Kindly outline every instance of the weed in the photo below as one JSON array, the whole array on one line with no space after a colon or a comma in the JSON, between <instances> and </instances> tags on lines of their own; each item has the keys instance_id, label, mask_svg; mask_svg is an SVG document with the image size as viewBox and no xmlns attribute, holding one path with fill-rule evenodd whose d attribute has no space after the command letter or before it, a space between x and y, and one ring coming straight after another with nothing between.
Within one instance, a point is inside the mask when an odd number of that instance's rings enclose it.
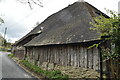
<instances>
[{"instance_id":1,"label":"weed","mask_svg":"<svg viewBox=\"0 0 120 80\"><path fill-rule=\"evenodd\" d=\"M27 67L34 72L39 73L37 74L41 74L51 79L57 79L64 80L68 80L68 76L67 75L63 75L59 70L50 71L44 70L37 66L32 64L25 60L22 60L21 63L25 66Z\"/></svg>"},{"instance_id":2,"label":"weed","mask_svg":"<svg viewBox=\"0 0 120 80\"><path fill-rule=\"evenodd\" d=\"M14 54L8 54L9 57L14 57Z\"/></svg>"}]
</instances>

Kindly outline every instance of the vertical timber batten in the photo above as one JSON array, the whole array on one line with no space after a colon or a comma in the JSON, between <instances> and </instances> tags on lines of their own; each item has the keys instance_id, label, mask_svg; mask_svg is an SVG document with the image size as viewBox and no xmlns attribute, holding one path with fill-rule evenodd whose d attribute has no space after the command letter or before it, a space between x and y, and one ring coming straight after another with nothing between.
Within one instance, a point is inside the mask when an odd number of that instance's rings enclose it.
<instances>
[{"instance_id":1,"label":"vertical timber batten","mask_svg":"<svg viewBox=\"0 0 120 80\"><path fill-rule=\"evenodd\" d=\"M85 46L77 45L60 45L55 46L51 45L53 46L36 47L31 47L29 48L28 46L27 51L27 56L30 61L31 62L35 63L37 65L41 65L43 62L54 63L58 65L70 66L81 67L88 68L96 70L98 70L100 65L99 64L99 53L98 48L94 47L95 48L89 48Z\"/></svg>"}]
</instances>

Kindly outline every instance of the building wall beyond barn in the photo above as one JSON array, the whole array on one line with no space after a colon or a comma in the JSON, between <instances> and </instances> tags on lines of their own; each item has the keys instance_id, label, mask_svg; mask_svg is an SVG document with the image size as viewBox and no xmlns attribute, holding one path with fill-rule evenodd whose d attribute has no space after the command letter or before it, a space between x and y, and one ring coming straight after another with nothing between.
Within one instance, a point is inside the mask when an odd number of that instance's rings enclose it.
<instances>
[{"instance_id":1,"label":"building wall beyond barn","mask_svg":"<svg viewBox=\"0 0 120 80\"><path fill-rule=\"evenodd\" d=\"M33 63L34 64L39 66L44 62L54 63L58 65L72 66L81 67L90 68L95 70L99 70L100 69L99 58L99 53L98 48L94 47L95 48L90 48L89 50L89 48L85 46L75 45L61 45L57 46L53 45L55 46L50 45L52 46L48 46L34 47L27 47L26 50L27 50L26 55L26 60L27 60Z\"/></svg>"},{"instance_id":2,"label":"building wall beyond barn","mask_svg":"<svg viewBox=\"0 0 120 80\"><path fill-rule=\"evenodd\" d=\"M25 55L26 51L25 52L25 47L21 46L16 46L18 47L14 46L12 48L12 52L14 55L14 56L19 58L20 59L25 59Z\"/></svg>"}]
</instances>

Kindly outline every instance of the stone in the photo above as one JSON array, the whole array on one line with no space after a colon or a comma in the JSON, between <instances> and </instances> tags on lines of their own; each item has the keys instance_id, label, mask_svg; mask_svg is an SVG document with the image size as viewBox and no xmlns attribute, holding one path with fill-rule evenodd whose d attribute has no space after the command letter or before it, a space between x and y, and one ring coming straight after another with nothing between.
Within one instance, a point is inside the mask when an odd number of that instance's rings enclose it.
<instances>
[{"instance_id":1,"label":"stone","mask_svg":"<svg viewBox=\"0 0 120 80\"><path fill-rule=\"evenodd\" d=\"M95 77L99 78L100 77L98 72L95 71L91 69L81 67L77 67L67 66L68 67L64 66L55 66L58 68L55 68L59 70L63 73L61 74L66 74L67 75L71 78L97 78Z\"/></svg>"},{"instance_id":2,"label":"stone","mask_svg":"<svg viewBox=\"0 0 120 80\"><path fill-rule=\"evenodd\" d=\"M43 70L47 70L48 66L48 62L43 62L41 66L41 67Z\"/></svg>"},{"instance_id":3,"label":"stone","mask_svg":"<svg viewBox=\"0 0 120 80\"><path fill-rule=\"evenodd\" d=\"M48 66L48 70L54 70L55 64L53 63L49 63Z\"/></svg>"}]
</instances>

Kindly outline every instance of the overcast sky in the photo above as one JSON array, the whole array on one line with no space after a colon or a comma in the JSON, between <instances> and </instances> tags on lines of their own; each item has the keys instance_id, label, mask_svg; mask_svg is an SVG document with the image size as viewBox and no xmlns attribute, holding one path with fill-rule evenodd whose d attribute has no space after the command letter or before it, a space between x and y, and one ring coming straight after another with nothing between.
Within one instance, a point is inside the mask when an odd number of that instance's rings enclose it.
<instances>
[{"instance_id":1,"label":"overcast sky","mask_svg":"<svg viewBox=\"0 0 120 80\"><path fill-rule=\"evenodd\" d=\"M44 6L43 8L36 5L33 5L33 10L31 10L29 6L24 4L22 4L16 0L1 0L0 5L0 18L1 16L3 20L4 18L5 23L1 25L0 26L0 32L3 36L3 34L6 26L7 28L7 30L6 39L12 42L14 42L22 37L26 34L36 26L36 22L40 22L40 23L46 19L47 17L56 12L66 7L70 4L72 4L77 1L79 0L42 0L43 6ZM91 4L95 7L102 11L102 12L106 13L105 9L104 8L116 11L117 13L118 9L118 1L120 0L84 0L87 2Z\"/></svg>"}]
</instances>

